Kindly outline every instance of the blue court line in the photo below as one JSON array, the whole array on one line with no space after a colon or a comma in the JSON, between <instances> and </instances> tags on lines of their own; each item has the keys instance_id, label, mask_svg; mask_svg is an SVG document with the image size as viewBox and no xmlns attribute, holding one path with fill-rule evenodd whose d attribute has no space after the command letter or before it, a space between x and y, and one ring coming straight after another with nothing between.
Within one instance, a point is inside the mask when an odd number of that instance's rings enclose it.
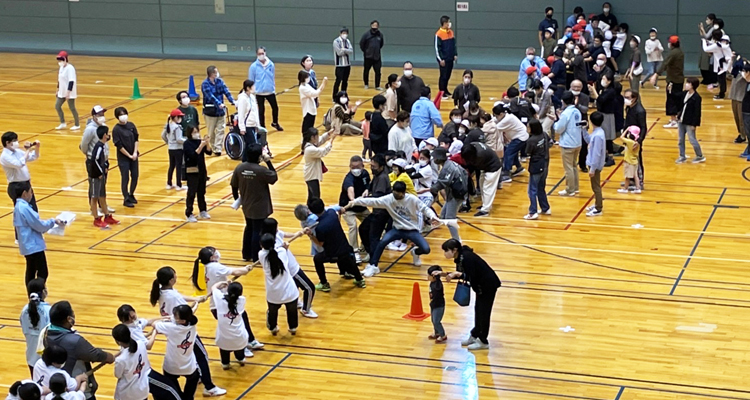
<instances>
[{"instance_id":1,"label":"blue court line","mask_svg":"<svg viewBox=\"0 0 750 400\"><path fill-rule=\"evenodd\" d=\"M706 232L728 188L723 188L722 192L718 200L716 205L714 205L713 209L705 224L701 234L700 234L689 255L678 276L675 281L669 295L673 295L678 285L691 261L693 256Z\"/></svg>"},{"instance_id":2,"label":"blue court line","mask_svg":"<svg viewBox=\"0 0 750 400\"><path fill-rule=\"evenodd\" d=\"M565 179L565 176L563 176L547 193L548 196L552 194L559 186Z\"/></svg>"},{"instance_id":3,"label":"blue court line","mask_svg":"<svg viewBox=\"0 0 750 400\"><path fill-rule=\"evenodd\" d=\"M288 352L281 360L272 367L263 375L257 380L247 389L235 400L239 400L246 396L251 390L259 384L269 375L285 361L293 354Z\"/></svg>"},{"instance_id":4,"label":"blue court line","mask_svg":"<svg viewBox=\"0 0 750 400\"><path fill-rule=\"evenodd\" d=\"M621 386L618 393L617 394L614 400L619 400L625 389L625 387L623 386Z\"/></svg>"}]
</instances>

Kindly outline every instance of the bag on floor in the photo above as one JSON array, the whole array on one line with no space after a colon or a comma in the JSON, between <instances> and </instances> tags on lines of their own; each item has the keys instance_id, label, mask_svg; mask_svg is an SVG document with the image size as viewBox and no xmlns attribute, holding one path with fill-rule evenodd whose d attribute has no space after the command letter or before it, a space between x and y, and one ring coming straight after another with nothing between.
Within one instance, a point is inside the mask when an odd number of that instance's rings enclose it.
<instances>
[{"instance_id":1,"label":"bag on floor","mask_svg":"<svg viewBox=\"0 0 750 400\"><path fill-rule=\"evenodd\" d=\"M458 305L464 307L469 306L471 297L470 292L471 291L470 284L465 281L458 281L454 294L453 299Z\"/></svg>"},{"instance_id":2,"label":"bag on floor","mask_svg":"<svg viewBox=\"0 0 750 400\"><path fill-rule=\"evenodd\" d=\"M334 108L335 107L331 107L325 114L323 120L323 124L326 130L326 131L330 131L332 127L333 112Z\"/></svg>"},{"instance_id":3,"label":"bag on floor","mask_svg":"<svg viewBox=\"0 0 750 400\"><path fill-rule=\"evenodd\" d=\"M245 141L242 135L235 132L231 132L226 135L224 145L224 149L229 158L233 160L242 160L245 150Z\"/></svg>"}]
</instances>

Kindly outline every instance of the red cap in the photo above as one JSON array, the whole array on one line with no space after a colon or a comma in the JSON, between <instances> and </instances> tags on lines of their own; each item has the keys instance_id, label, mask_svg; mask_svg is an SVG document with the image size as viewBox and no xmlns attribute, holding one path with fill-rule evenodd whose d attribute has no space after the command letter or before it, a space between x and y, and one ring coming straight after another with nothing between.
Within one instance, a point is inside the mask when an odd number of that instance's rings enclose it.
<instances>
[{"instance_id":1,"label":"red cap","mask_svg":"<svg viewBox=\"0 0 750 400\"><path fill-rule=\"evenodd\" d=\"M546 66L545 66L541 68L541 73L546 76L547 75L551 72L550 68Z\"/></svg>"},{"instance_id":2,"label":"red cap","mask_svg":"<svg viewBox=\"0 0 750 400\"><path fill-rule=\"evenodd\" d=\"M548 65L552 65L553 64L555 60L553 55L552 55L548 57L546 61Z\"/></svg>"},{"instance_id":3,"label":"red cap","mask_svg":"<svg viewBox=\"0 0 750 400\"><path fill-rule=\"evenodd\" d=\"M68 53L65 51L60 51L57 56L57 59L63 59L67 61L68 57Z\"/></svg>"},{"instance_id":4,"label":"red cap","mask_svg":"<svg viewBox=\"0 0 750 400\"><path fill-rule=\"evenodd\" d=\"M680 40L678 36L674 35L672 36L670 36L668 40L669 43L674 44L678 43Z\"/></svg>"},{"instance_id":5,"label":"red cap","mask_svg":"<svg viewBox=\"0 0 750 400\"><path fill-rule=\"evenodd\" d=\"M529 75L535 73L537 70L538 69L534 66L529 66L525 71L527 75Z\"/></svg>"},{"instance_id":6,"label":"red cap","mask_svg":"<svg viewBox=\"0 0 750 400\"><path fill-rule=\"evenodd\" d=\"M184 114L181 110L177 109L175 109L171 111L170 116L171 117L184 116Z\"/></svg>"},{"instance_id":7,"label":"red cap","mask_svg":"<svg viewBox=\"0 0 750 400\"><path fill-rule=\"evenodd\" d=\"M580 39L580 35L577 33L573 33L572 37L574 40L578 40Z\"/></svg>"},{"instance_id":8,"label":"red cap","mask_svg":"<svg viewBox=\"0 0 750 400\"><path fill-rule=\"evenodd\" d=\"M585 20L582 20L577 23L577 26L582 26L580 27L585 28L587 24Z\"/></svg>"},{"instance_id":9,"label":"red cap","mask_svg":"<svg viewBox=\"0 0 750 400\"><path fill-rule=\"evenodd\" d=\"M596 18L596 14L593 14L593 13L589 15L588 18L590 20L594 18L595 16Z\"/></svg>"},{"instance_id":10,"label":"red cap","mask_svg":"<svg viewBox=\"0 0 750 400\"><path fill-rule=\"evenodd\" d=\"M579 32L584 30L585 28L585 26L580 25L576 25L572 28L574 32Z\"/></svg>"}]
</instances>

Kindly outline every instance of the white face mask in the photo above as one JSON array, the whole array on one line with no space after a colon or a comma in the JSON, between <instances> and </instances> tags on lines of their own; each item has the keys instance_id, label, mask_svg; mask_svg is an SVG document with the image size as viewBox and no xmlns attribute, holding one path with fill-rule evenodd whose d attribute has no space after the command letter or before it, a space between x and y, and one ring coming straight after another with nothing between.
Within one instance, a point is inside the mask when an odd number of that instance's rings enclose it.
<instances>
[{"instance_id":1,"label":"white face mask","mask_svg":"<svg viewBox=\"0 0 750 400\"><path fill-rule=\"evenodd\" d=\"M404 70L404 76L407 77L411 77L413 74L413 70Z\"/></svg>"},{"instance_id":2,"label":"white face mask","mask_svg":"<svg viewBox=\"0 0 750 400\"><path fill-rule=\"evenodd\" d=\"M362 169L352 169L351 172L354 175L352 176L359 177L362 173Z\"/></svg>"},{"instance_id":3,"label":"white face mask","mask_svg":"<svg viewBox=\"0 0 750 400\"><path fill-rule=\"evenodd\" d=\"M715 30L721 29L720 28L718 24L714 24L713 27L714 31Z\"/></svg>"},{"instance_id":4,"label":"white face mask","mask_svg":"<svg viewBox=\"0 0 750 400\"><path fill-rule=\"evenodd\" d=\"M393 160L388 160L387 163L387 165L389 168L392 167L393 163Z\"/></svg>"},{"instance_id":5,"label":"white face mask","mask_svg":"<svg viewBox=\"0 0 750 400\"><path fill-rule=\"evenodd\" d=\"M96 117L96 120L97 124L102 125L104 125L106 121L106 117L102 116L98 117Z\"/></svg>"},{"instance_id":6,"label":"white face mask","mask_svg":"<svg viewBox=\"0 0 750 400\"><path fill-rule=\"evenodd\" d=\"M311 82L311 78L306 78L305 83L305 84L309 84Z\"/></svg>"},{"instance_id":7,"label":"white face mask","mask_svg":"<svg viewBox=\"0 0 750 400\"><path fill-rule=\"evenodd\" d=\"M461 134L465 134L466 130L466 128L462 126L463 127L459 128L459 133Z\"/></svg>"},{"instance_id":8,"label":"white face mask","mask_svg":"<svg viewBox=\"0 0 750 400\"><path fill-rule=\"evenodd\" d=\"M399 88L401 85L401 81L397 81L394 83L394 87L396 88Z\"/></svg>"},{"instance_id":9,"label":"white face mask","mask_svg":"<svg viewBox=\"0 0 750 400\"><path fill-rule=\"evenodd\" d=\"M345 41L347 40L348 36L347 34L342 34L341 37L342 40Z\"/></svg>"},{"instance_id":10,"label":"white face mask","mask_svg":"<svg viewBox=\"0 0 750 400\"><path fill-rule=\"evenodd\" d=\"M197 140L201 140L201 136L200 133L195 133L192 135L192 139Z\"/></svg>"},{"instance_id":11,"label":"white face mask","mask_svg":"<svg viewBox=\"0 0 750 400\"><path fill-rule=\"evenodd\" d=\"M479 111L478 110L476 111L472 111L471 110L470 115L478 115Z\"/></svg>"},{"instance_id":12,"label":"white face mask","mask_svg":"<svg viewBox=\"0 0 750 400\"><path fill-rule=\"evenodd\" d=\"M625 106L631 106L633 103L631 99L624 99L624 102Z\"/></svg>"},{"instance_id":13,"label":"white face mask","mask_svg":"<svg viewBox=\"0 0 750 400\"><path fill-rule=\"evenodd\" d=\"M566 46L567 49L569 50L573 50L575 48L575 44L573 43L568 43Z\"/></svg>"},{"instance_id":14,"label":"white face mask","mask_svg":"<svg viewBox=\"0 0 750 400\"><path fill-rule=\"evenodd\" d=\"M118 120L122 123L126 123L128 120L128 116L127 114L123 114L118 117Z\"/></svg>"},{"instance_id":15,"label":"white face mask","mask_svg":"<svg viewBox=\"0 0 750 400\"><path fill-rule=\"evenodd\" d=\"M448 29L451 29L452 27L452 22L448 22Z\"/></svg>"},{"instance_id":16,"label":"white face mask","mask_svg":"<svg viewBox=\"0 0 750 400\"><path fill-rule=\"evenodd\" d=\"M216 78L214 79L219 79L221 76L218 70L216 72Z\"/></svg>"},{"instance_id":17,"label":"white face mask","mask_svg":"<svg viewBox=\"0 0 750 400\"><path fill-rule=\"evenodd\" d=\"M635 42L631 42L630 45L631 48L634 49L637 47L637 43Z\"/></svg>"},{"instance_id":18,"label":"white face mask","mask_svg":"<svg viewBox=\"0 0 750 400\"><path fill-rule=\"evenodd\" d=\"M571 93L575 96L576 96L580 95L581 91L579 91L571 90Z\"/></svg>"},{"instance_id":19,"label":"white face mask","mask_svg":"<svg viewBox=\"0 0 750 400\"><path fill-rule=\"evenodd\" d=\"M217 263L221 258L221 255L219 250L215 250L214 256Z\"/></svg>"},{"instance_id":20,"label":"white face mask","mask_svg":"<svg viewBox=\"0 0 750 400\"><path fill-rule=\"evenodd\" d=\"M603 12L606 13L608 13L610 10L610 8L603 8Z\"/></svg>"},{"instance_id":21,"label":"white face mask","mask_svg":"<svg viewBox=\"0 0 750 400\"><path fill-rule=\"evenodd\" d=\"M65 64L65 62L63 61L58 61L58 63L59 67L63 67Z\"/></svg>"},{"instance_id":22,"label":"white face mask","mask_svg":"<svg viewBox=\"0 0 750 400\"><path fill-rule=\"evenodd\" d=\"M534 60L535 56L534 54L530 54L526 56L527 59L531 61L532 60Z\"/></svg>"},{"instance_id":23,"label":"white face mask","mask_svg":"<svg viewBox=\"0 0 750 400\"><path fill-rule=\"evenodd\" d=\"M576 47L576 48L573 49L574 54L576 55L580 54L580 49Z\"/></svg>"},{"instance_id":24,"label":"white face mask","mask_svg":"<svg viewBox=\"0 0 750 400\"><path fill-rule=\"evenodd\" d=\"M257 57L260 62L265 62L266 60L266 56L264 55L260 55Z\"/></svg>"},{"instance_id":25,"label":"white face mask","mask_svg":"<svg viewBox=\"0 0 750 400\"><path fill-rule=\"evenodd\" d=\"M597 60L596 63L600 67L605 65L606 61L604 60Z\"/></svg>"},{"instance_id":26,"label":"white face mask","mask_svg":"<svg viewBox=\"0 0 750 400\"><path fill-rule=\"evenodd\" d=\"M419 163L420 167L426 167L428 165L428 161L424 160L420 160Z\"/></svg>"},{"instance_id":27,"label":"white face mask","mask_svg":"<svg viewBox=\"0 0 750 400\"><path fill-rule=\"evenodd\" d=\"M188 106L190 103L190 99L189 97L185 97L180 100L182 101L180 101L183 106Z\"/></svg>"},{"instance_id":28,"label":"white face mask","mask_svg":"<svg viewBox=\"0 0 750 400\"><path fill-rule=\"evenodd\" d=\"M604 79L603 78L600 82L602 87L607 87L609 84L609 82Z\"/></svg>"},{"instance_id":29,"label":"white face mask","mask_svg":"<svg viewBox=\"0 0 750 400\"><path fill-rule=\"evenodd\" d=\"M685 90L688 91L689 91L693 90L692 85L691 85L688 83L686 83L685 86Z\"/></svg>"},{"instance_id":30,"label":"white face mask","mask_svg":"<svg viewBox=\"0 0 750 400\"><path fill-rule=\"evenodd\" d=\"M453 118L452 121L456 124L461 124L459 123L463 120L460 118Z\"/></svg>"},{"instance_id":31,"label":"white face mask","mask_svg":"<svg viewBox=\"0 0 750 400\"><path fill-rule=\"evenodd\" d=\"M340 103L343 104L347 104L348 100L349 99L345 97L341 97L340 99Z\"/></svg>"},{"instance_id":32,"label":"white face mask","mask_svg":"<svg viewBox=\"0 0 750 400\"><path fill-rule=\"evenodd\" d=\"M471 79L469 78L464 78L464 85L469 85L471 83Z\"/></svg>"},{"instance_id":33,"label":"white face mask","mask_svg":"<svg viewBox=\"0 0 750 400\"><path fill-rule=\"evenodd\" d=\"M20 146L18 141L13 141L12 144L12 148L18 150L16 149L20 149Z\"/></svg>"}]
</instances>

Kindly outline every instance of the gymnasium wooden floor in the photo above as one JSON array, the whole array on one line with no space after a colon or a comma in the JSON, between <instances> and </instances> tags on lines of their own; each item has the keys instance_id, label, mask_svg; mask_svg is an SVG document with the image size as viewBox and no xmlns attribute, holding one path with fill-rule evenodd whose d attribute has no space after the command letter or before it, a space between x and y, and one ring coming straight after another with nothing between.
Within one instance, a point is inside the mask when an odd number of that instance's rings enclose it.
<instances>
[{"instance_id":1,"label":"gymnasium wooden floor","mask_svg":"<svg viewBox=\"0 0 750 400\"><path fill-rule=\"evenodd\" d=\"M553 215L530 223L521 219L528 205L526 176L500 190L491 217L480 219L462 214L461 237L489 261L503 281L494 307L489 352L468 353L459 343L472 326L473 309L459 307L449 300L444 322L450 339L447 345L436 345L427 339L432 324L406 320L413 281L421 283L423 304L427 305L426 266L435 263L452 268L439 250L425 257L423 268L414 268L403 253L386 252L382 274L369 280L366 290L355 289L349 281L332 281L333 291L316 295L317 321L302 318L298 335L272 337L265 327L265 297L261 271L243 278L251 323L259 339L267 344L245 367L222 372L213 339L216 324L204 305L199 310L199 331L209 349L215 383L228 389L226 398L301 399L439 398L566 399L750 399L746 382L750 369L748 311L750 304L747 251L750 189L746 160L738 157L744 146L731 143L736 134L729 102L713 102L703 87L703 126L697 131L708 160L705 164L675 165L677 130L663 130L663 91L643 89L651 131L644 147L647 189L642 195L617 194L622 175L621 161L604 171L605 216L587 219L582 211L591 201L591 192L584 174L581 195L574 198L551 197ZM0 131L15 130L23 140L41 140L42 158L29 167L42 216L51 218L63 210L76 212L79 218L63 237L47 236L50 302L68 298L75 307L79 331L95 344L116 351L109 332L116 323L115 309L130 302L143 318L158 314L146 301L156 268L171 264L178 272L178 290L192 294L188 277L200 246L218 246L227 264L242 266L239 249L244 222L240 213L230 209L229 177L236 163L226 158L210 158L208 195L212 220L195 224L184 223L184 192L164 191L167 151L159 136L168 112L176 106L175 92L186 88L191 73L199 86L206 66L215 62L71 56L79 77L78 108L82 116L95 104L127 107L141 134L141 174L135 210L121 206L118 172L113 171L108 190L122 224L104 231L93 228L87 211L84 161L78 149L81 132L54 132L57 120L53 105L58 69L52 56L4 53L0 61ZM0 304L0 379L5 386L28 375L18 317L26 298L23 282L24 261L13 244L11 203L8 198L0 203L0 252L6 261L0 275L5 296ZM291 209L306 199L299 154L301 116L297 90L279 96L284 132L269 135L281 181L273 189L275 216L284 230L298 229ZM343 138L325 161L330 170L323 184L324 200L335 202L351 155L361 152L361 138ZM475 71L486 110L515 79L515 73ZM248 63L216 62L234 95L247 75ZM277 90L295 85L298 65L277 65ZM548 191L559 191L563 175L558 148L553 149ZM291 246L306 272L315 277L307 241L301 240ZM368 100L377 92L361 88L360 69L353 69L349 97ZM101 398L112 398L114 382L108 367L97 373ZM449 236L443 227L427 237L434 250ZM415 70L428 84L437 85L437 68ZM151 364L160 371L163 340L153 349ZM144 99L130 100L133 78L138 78ZM331 66L316 67L319 79L334 76ZM327 106L330 87L320 103ZM442 105L446 120L450 105ZM398 69L385 68L384 77Z\"/></svg>"}]
</instances>

